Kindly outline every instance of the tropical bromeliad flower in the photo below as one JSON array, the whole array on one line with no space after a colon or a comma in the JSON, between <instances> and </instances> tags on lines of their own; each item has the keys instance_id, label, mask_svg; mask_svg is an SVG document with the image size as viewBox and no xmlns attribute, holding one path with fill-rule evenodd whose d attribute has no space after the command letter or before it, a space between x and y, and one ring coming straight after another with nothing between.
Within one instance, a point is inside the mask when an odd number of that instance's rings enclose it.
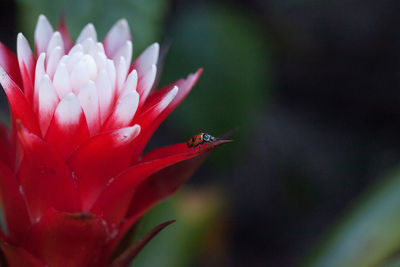
<instances>
[{"instance_id":1,"label":"tropical bromeliad flower","mask_svg":"<svg viewBox=\"0 0 400 267\"><path fill-rule=\"evenodd\" d=\"M44 16L40 16L35 31L35 55L31 50L25 37L20 33L17 39L17 57L0 42L0 82L8 98L12 119L12 132L0 126L0 194L7 228L0 235L0 246L10 266L126 266L149 240L169 222L160 225L139 241L120 254L116 252L122 238L139 218L154 205L172 194L180 187L202 162L211 149L228 141L219 140L195 149L189 149L185 143L159 148L142 155L146 144L158 126L166 117L187 95L201 74L201 70L157 91L152 90L156 75L159 45L155 43L148 48L131 64L132 46L130 32L126 20L119 20L107 34L103 42L98 42L94 26L90 23L84 28L74 44L62 19L56 32Z\"/></svg>"}]
</instances>

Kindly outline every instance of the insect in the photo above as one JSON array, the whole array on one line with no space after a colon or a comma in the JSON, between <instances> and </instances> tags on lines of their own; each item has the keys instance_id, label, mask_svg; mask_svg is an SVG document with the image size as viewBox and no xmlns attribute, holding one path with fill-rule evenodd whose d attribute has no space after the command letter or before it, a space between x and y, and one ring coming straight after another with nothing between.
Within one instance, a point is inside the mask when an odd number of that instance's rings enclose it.
<instances>
[{"instance_id":1,"label":"insect","mask_svg":"<svg viewBox=\"0 0 400 267\"><path fill-rule=\"evenodd\" d=\"M200 147L205 143L209 143L215 141L216 139L216 138L207 133L198 133L190 138L187 142L187 146L190 148L194 148L200 145Z\"/></svg>"}]
</instances>

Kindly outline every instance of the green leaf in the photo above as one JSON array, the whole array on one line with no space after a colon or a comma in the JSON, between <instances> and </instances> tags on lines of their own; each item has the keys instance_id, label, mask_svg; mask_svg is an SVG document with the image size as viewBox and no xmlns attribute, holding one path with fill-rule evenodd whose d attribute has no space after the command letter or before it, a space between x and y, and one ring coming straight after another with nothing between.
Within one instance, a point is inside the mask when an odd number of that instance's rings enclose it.
<instances>
[{"instance_id":1,"label":"green leaf","mask_svg":"<svg viewBox=\"0 0 400 267\"><path fill-rule=\"evenodd\" d=\"M329 238L318 247L316 251L305 265L310 266L378 266L388 262L388 266L398 266L389 264L397 255L400 250L400 168L389 175L380 183L362 197L358 204L354 207L333 232Z\"/></svg>"}]
</instances>

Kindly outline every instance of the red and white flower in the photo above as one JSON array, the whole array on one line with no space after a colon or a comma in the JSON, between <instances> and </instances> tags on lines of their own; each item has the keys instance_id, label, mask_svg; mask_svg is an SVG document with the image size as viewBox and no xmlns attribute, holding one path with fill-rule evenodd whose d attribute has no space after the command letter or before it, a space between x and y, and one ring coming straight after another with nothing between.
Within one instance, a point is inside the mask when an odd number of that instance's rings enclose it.
<instances>
[{"instance_id":1,"label":"red and white flower","mask_svg":"<svg viewBox=\"0 0 400 267\"><path fill-rule=\"evenodd\" d=\"M120 255L114 255L115 249L121 239L138 219L155 204L174 193L187 179L201 163L209 150L228 141L218 140L199 149L188 149L185 143L159 148L142 155L146 144L158 126L166 117L187 95L201 74L201 70L157 91L152 90L156 76L159 44L152 44L132 63L132 42L127 20L120 20L109 31L103 42L98 42L96 30L91 23L82 30L74 45L63 20L55 32L45 16L40 16L35 31L35 54L21 32L17 39L17 57L0 42L0 82L8 98L12 119L12 132L0 127L0 192L6 223L6 230L0 234L0 246L10 266L104 266L110 264L125 266L150 239L168 223L161 225L140 241Z\"/></svg>"}]
</instances>

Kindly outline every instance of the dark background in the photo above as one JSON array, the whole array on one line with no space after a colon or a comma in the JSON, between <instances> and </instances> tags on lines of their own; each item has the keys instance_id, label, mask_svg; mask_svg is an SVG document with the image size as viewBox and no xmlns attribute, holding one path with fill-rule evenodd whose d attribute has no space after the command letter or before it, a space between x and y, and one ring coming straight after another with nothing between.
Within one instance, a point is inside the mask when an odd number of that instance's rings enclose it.
<instances>
[{"instance_id":1,"label":"dark background","mask_svg":"<svg viewBox=\"0 0 400 267\"><path fill-rule=\"evenodd\" d=\"M165 62L161 83L163 85L184 76L200 67L204 67L203 75L191 94L161 127L151 142L150 148L184 141L195 132L206 131L217 136L235 127L240 128L232 144L217 150L205 165L197 172L179 196L159 207L144 223L150 226L175 215L185 221L170 234L166 233L137 260L147 266L286 266L299 265L318 248L337 221L349 216L348 209L356 203L365 190L379 181L384 174L398 165L400 157L400 2L395 0L372 1L294 0L274 1L270 0L230 1L90 1L72 1L70 8L62 1L0 0L0 40L15 50L16 32L23 31L31 42L37 14L44 13L55 26L61 10L65 12L74 37L88 21L93 21L102 36L117 18L126 16L132 29L136 55L155 40L170 47ZM0 102L3 107L2 119L6 117L5 98L3 94ZM194 207L178 204L193 198ZM180 228L186 234L185 238L176 238ZM168 256L181 258L171 264ZM177 252L171 252L171 247L175 247Z\"/></svg>"}]
</instances>

